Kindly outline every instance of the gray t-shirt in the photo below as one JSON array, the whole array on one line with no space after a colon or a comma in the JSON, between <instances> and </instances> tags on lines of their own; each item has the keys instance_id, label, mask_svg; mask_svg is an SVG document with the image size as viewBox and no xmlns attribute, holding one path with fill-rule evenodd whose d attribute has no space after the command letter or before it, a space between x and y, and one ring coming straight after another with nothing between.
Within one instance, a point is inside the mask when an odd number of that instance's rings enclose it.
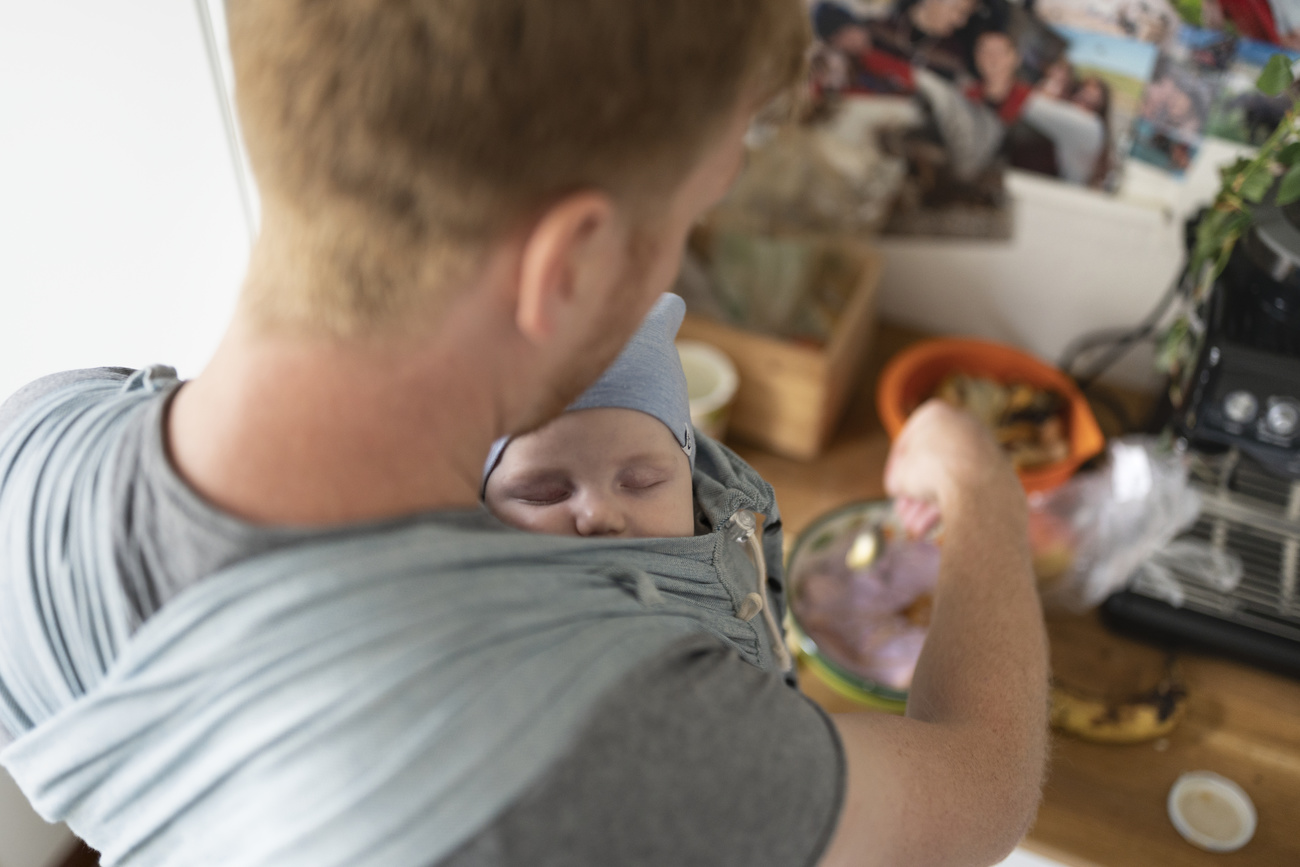
<instances>
[{"instance_id":1,"label":"gray t-shirt","mask_svg":"<svg viewBox=\"0 0 1300 867\"><path fill-rule=\"evenodd\" d=\"M602 698L574 742L574 746L496 819L440 863L447 865L634 865L685 864L805 865L817 862L834 830L841 805L845 769L839 741L827 717L777 677L753 667L716 639L700 636L684 639L642 665ZM136 417L117 454L112 535L121 588L137 627L181 591L222 568L257 555L345 531L252 525L218 510L190 488L173 469L167 454L164 423L169 396ZM83 379L126 379L130 370L99 369L58 374L32 383L0 406L0 431L39 396ZM436 514L411 520L438 520Z\"/></svg>"}]
</instances>

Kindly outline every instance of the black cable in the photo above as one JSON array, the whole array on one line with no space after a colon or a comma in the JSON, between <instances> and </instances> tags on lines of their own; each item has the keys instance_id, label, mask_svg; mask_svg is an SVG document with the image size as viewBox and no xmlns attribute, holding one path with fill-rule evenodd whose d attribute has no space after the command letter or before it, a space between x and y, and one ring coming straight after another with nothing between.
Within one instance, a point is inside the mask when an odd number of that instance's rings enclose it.
<instances>
[{"instance_id":1,"label":"black cable","mask_svg":"<svg viewBox=\"0 0 1300 867\"><path fill-rule=\"evenodd\" d=\"M1077 364L1080 357L1099 348L1110 346L1127 338L1134 333L1134 328L1130 326L1097 329L1073 340L1063 354L1058 366L1063 370L1069 373Z\"/></svg>"},{"instance_id":2,"label":"black cable","mask_svg":"<svg viewBox=\"0 0 1300 867\"><path fill-rule=\"evenodd\" d=\"M1072 377L1081 390L1089 389L1093 383L1135 344L1151 336L1188 277L1184 268L1151 312L1133 329L1117 328L1100 329L1077 338L1066 349L1058 366L1064 372ZM1081 354L1108 345L1115 347L1085 375L1074 375L1073 369ZM1208 212L1208 208L1203 208L1185 221L1183 237L1185 250L1189 258L1195 248L1199 224Z\"/></svg>"},{"instance_id":3,"label":"black cable","mask_svg":"<svg viewBox=\"0 0 1300 867\"><path fill-rule=\"evenodd\" d=\"M1143 326L1143 327L1113 342L1113 348L1097 363L1092 366L1086 374L1075 376L1076 382L1081 390L1087 390L1093 386L1098 379L1122 357L1137 344L1153 339L1154 326ZM1100 349L1101 345L1094 348Z\"/></svg>"},{"instance_id":4,"label":"black cable","mask_svg":"<svg viewBox=\"0 0 1300 867\"><path fill-rule=\"evenodd\" d=\"M1184 282L1184 274L1180 272L1153 308L1139 324L1131 328L1106 328L1087 333L1074 340L1063 353L1058 368L1073 378L1081 390L1086 390L1107 370L1135 345L1151 337L1170 306L1179 295ZM1073 369L1082 353L1102 348L1108 346L1114 347L1084 374L1076 374Z\"/></svg>"}]
</instances>

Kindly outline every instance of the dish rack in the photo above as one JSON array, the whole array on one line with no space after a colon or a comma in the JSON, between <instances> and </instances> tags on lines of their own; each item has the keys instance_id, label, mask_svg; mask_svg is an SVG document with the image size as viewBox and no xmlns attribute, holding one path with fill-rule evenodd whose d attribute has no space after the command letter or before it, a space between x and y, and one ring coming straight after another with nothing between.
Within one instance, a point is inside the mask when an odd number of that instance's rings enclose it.
<instances>
[{"instance_id":1,"label":"dish rack","mask_svg":"<svg viewBox=\"0 0 1300 867\"><path fill-rule=\"evenodd\" d=\"M1125 591L1111 596L1103 606L1103 615L1109 624L1142 637L1164 638L1223 652L1269 668L1300 677L1300 482L1275 475L1235 448L1218 454L1193 453L1189 480L1202 498L1201 516L1185 535L1239 555L1244 573L1237 587L1226 594L1174 571L1184 599L1178 608L1163 601L1164 594L1141 572Z\"/></svg>"}]
</instances>

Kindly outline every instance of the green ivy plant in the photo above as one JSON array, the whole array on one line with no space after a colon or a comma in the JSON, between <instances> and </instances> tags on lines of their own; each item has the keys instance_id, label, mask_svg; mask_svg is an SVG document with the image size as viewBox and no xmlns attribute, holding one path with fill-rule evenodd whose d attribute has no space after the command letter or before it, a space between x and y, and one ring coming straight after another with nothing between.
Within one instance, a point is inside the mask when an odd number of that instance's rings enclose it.
<instances>
[{"instance_id":1,"label":"green ivy plant","mask_svg":"<svg viewBox=\"0 0 1300 867\"><path fill-rule=\"evenodd\" d=\"M1156 360L1157 367L1171 376L1171 396L1176 406L1181 403L1185 380L1199 352L1203 328L1197 313L1214 282L1226 266L1236 243L1253 223L1253 206L1261 203L1276 184L1275 202L1279 207L1300 201L1300 101L1293 96L1291 107L1253 157L1243 157L1220 170L1221 185L1216 198L1197 226L1195 242L1185 274L1192 290L1185 295L1183 310L1160 340ZM1270 58L1256 83L1259 90L1269 96L1281 96L1295 84L1291 60L1279 53Z\"/></svg>"},{"instance_id":2,"label":"green ivy plant","mask_svg":"<svg viewBox=\"0 0 1300 867\"><path fill-rule=\"evenodd\" d=\"M1297 126L1300 110L1300 102L1293 101L1292 107L1253 157L1244 157L1221 169L1222 184L1213 205L1198 226L1196 242L1188 271L1199 277L1204 266L1213 262L1212 277L1217 277L1226 265L1235 243L1253 222L1251 206L1261 202L1281 176L1275 200L1278 206L1300 201L1300 130ZM1281 96L1294 82L1290 59L1282 55L1273 55L1257 80L1257 89L1270 96Z\"/></svg>"}]
</instances>

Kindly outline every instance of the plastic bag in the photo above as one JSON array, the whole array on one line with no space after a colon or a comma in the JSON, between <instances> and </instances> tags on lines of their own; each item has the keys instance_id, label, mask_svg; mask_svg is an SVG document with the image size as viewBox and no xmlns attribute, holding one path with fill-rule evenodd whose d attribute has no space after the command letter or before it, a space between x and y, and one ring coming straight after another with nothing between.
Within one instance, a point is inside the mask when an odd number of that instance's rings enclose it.
<instances>
[{"instance_id":1,"label":"plastic bag","mask_svg":"<svg viewBox=\"0 0 1300 867\"><path fill-rule=\"evenodd\" d=\"M1181 607L1185 600L1184 586L1177 576L1205 585L1221 593L1227 593L1236 588L1244 573L1242 561L1237 554L1218 548L1201 539L1177 539L1156 552L1139 566L1134 578L1142 577L1145 592L1152 594L1175 607Z\"/></svg>"},{"instance_id":2,"label":"plastic bag","mask_svg":"<svg viewBox=\"0 0 1300 867\"><path fill-rule=\"evenodd\" d=\"M1095 607L1142 569L1170 603L1180 604L1182 589L1174 573L1196 579L1226 593L1241 579L1241 561L1234 555L1193 539L1174 539L1194 523L1200 511L1200 497L1189 484L1185 458L1160 447L1154 437L1128 437L1110 442L1107 464L1097 470L1080 473L1059 488L1030 496L1030 536L1041 593L1045 606L1079 612Z\"/></svg>"}]
</instances>

